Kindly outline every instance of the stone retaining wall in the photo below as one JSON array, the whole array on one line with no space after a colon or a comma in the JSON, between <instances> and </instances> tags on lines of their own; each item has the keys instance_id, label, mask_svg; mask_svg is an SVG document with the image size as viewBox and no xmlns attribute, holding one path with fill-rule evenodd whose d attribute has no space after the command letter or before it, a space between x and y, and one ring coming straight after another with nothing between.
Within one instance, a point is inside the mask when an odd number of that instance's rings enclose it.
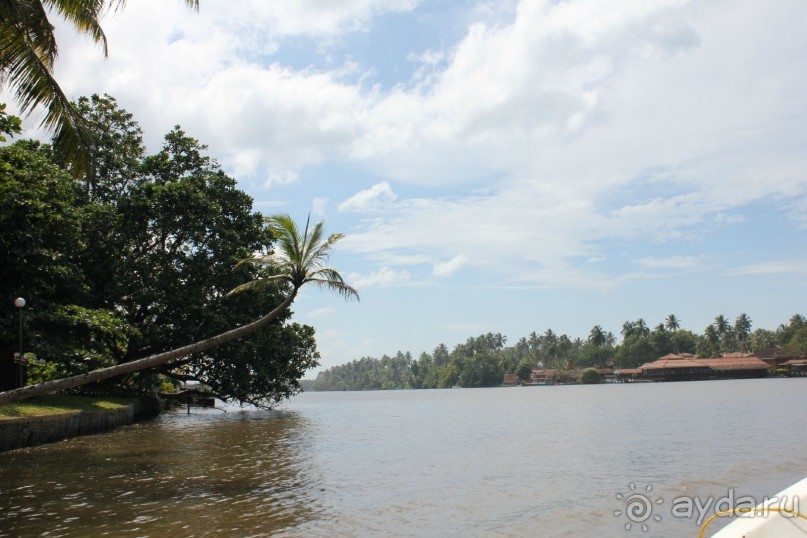
<instances>
[{"instance_id":1,"label":"stone retaining wall","mask_svg":"<svg viewBox=\"0 0 807 538\"><path fill-rule=\"evenodd\" d=\"M52 442L76 436L103 432L118 427L157 416L160 410L159 401L155 398L142 397L127 406L117 409L79 412L38 417L25 417L0 420L0 452Z\"/></svg>"}]
</instances>

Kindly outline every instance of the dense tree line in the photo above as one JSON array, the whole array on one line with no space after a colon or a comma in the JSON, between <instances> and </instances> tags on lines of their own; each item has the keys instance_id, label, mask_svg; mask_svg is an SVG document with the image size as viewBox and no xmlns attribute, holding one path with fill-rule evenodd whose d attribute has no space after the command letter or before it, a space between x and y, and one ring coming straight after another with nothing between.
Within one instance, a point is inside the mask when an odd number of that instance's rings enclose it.
<instances>
[{"instance_id":1,"label":"dense tree line","mask_svg":"<svg viewBox=\"0 0 807 538\"><path fill-rule=\"evenodd\" d=\"M28 369L32 381L60 378L131 361L194 342L249 323L285 301L291 285L269 281L259 293L228 295L229 291L266 273L266 269L238 262L272 248L273 236L261 214L252 211L252 201L205 151L205 147L177 127L166 135L161 151L147 156L139 124L109 96L92 96L73 104L87 121L94 156L84 175L76 181L49 146L33 141L20 141L0 149L0 293L5 308L0 311L0 348L15 348L18 313L13 307L14 297L25 297L24 328L27 352L41 363ZM131 390L151 390L164 379L203 382L224 398L267 406L300 390L297 380L318 362L313 328L290 322L288 310L278 320L256 334L145 373L128 376L116 385Z\"/></svg>"},{"instance_id":2,"label":"dense tree line","mask_svg":"<svg viewBox=\"0 0 807 538\"><path fill-rule=\"evenodd\" d=\"M533 333L518 340L514 345L506 346L507 339L504 335L489 333L472 338L450 350L442 343L431 354L424 352L415 360L409 352L398 352L394 357L384 356L379 359L367 357L321 371L311 386L314 390L358 390L465 387L487 387L501 385L504 373L514 373L522 380L528 380L533 369L602 368L611 366L619 368L634 368L670 353L691 353L703 357L711 357L734 352L759 352L778 346L786 353L798 356L807 355L807 319L797 314L775 330L757 329L752 332L752 322L748 315L742 314L731 322L721 314L700 334L680 328L681 322L675 315L671 315L651 329L643 319L624 322L621 341L598 325L594 326L585 340L547 330L542 334Z\"/></svg>"}]
</instances>

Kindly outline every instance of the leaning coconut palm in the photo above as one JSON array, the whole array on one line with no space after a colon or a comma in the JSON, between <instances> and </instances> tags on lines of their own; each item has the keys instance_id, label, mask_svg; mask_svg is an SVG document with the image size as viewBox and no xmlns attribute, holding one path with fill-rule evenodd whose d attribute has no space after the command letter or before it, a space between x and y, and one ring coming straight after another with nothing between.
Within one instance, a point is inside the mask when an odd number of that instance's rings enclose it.
<instances>
[{"instance_id":1,"label":"leaning coconut palm","mask_svg":"<svg viewBox=\"0 0 807 538\"><path fill-rule=\"evenodd\" d=\"M53 25L48 18L49 12L54 12L71 25L78 33L86 35L101 46L103 54L107 55L107 41L99 21L103 12L113 6L117 9L124 8L125 0L0 0L0 88L13 90L14 97L23 114L29 114L40 105L46 109L40 125L54 135L54 146L68 164L76 177L81 177L87 171L92 150L90 137L82 117L66 96L53 76L53 70L58 51ZM184 0L189 7L198 9L198 0Z\"/></svg>"},{"instance_id":2,"label":"leaning coconut palm","mask_svg":"<svg viewBox=\"0 0 807 538\"><path fill-rule=\"evenodd\" d=\"M269 313L253 322L199 342L130 362L95 370L88 373L41 383L0 393L0 404L67 389L166 364L176 359L205 351L256 332L276 320L293 302L301 286L312 283L343 295L346 299L359 298L357 291L346 283L339 273L326 265L330 249L344 235L336 233L324 239L324 225L322 221L310 227L308 220L302 235L293 219L286 214L267 218L267 223L276 241L276 249L268 255L250 258L241 262L255 265L263 271L263 276L233 289L230 294L251 291L261 291L275 282L286 282L291 288L284 301Z\"/></svg>"}]
</instances>

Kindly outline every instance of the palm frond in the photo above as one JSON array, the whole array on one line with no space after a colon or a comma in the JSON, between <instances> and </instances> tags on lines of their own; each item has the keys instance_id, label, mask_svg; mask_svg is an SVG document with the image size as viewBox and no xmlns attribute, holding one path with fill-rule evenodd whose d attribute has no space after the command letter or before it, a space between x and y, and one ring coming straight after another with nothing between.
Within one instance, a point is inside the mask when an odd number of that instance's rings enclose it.
<instances>
[{"instance_id":1,"label":"palm frond","mask_svg":"<svg viewBox=\"0 0 807 538\"><path fill-rule=\"evenodd\" d=\"M114 9L115 11L124 9L126 4L126 0L110 0L110 9ZM198 11L199 9L199 0L184 0L184 3L191 9Z\"/></svg>"},{"instance_id":2,"label":"palm frond","mask_svg":"<svg viewBox=\"0 0 807 538\"><path fill-rule=\"evenodd\" d=\"M47 109L40 126L54 133L54 147L71 166L71 170L76 177L81 177L88 170L92 148L90 134L83 118L64 94L58 84L52 76L51 71L39 55L25 32L17 28L0 25L0 55L3 59L3 66L8 83L15 88L15 97L23 113L30 114L37 106L42 105Z\"/></svg>"},{"instance_id":3,"label":"palm frond","mask_svg":"<svg viewBox=\"0 0 807 538\"><path fill-rule=\"evenodd\" d=\"M270 254L249 257L240 260L235 264L234 268L237 268L243 265L251 265L257 267L265 267L272 264L273 253L268 253Z\"/></svg>"},{"instance_id":4,"label":"palm frond","mask_svg":"<svg viewBox=\"0 0 807 538\"><path fill-rule=\"evenodd\" d=\"M270 255L262 256L255 256L239 261L237 265L250 264L276 272L271 276L262 276L251 282L245 283L231 291L228 295L244 291L265 289L268 284L280 280L287 280L295 290L309 282L336 292L348 299L353 298L360 299L357 290L347 284L339 273L334 269L326 266L329 251L335 243L345 236L338 233L331 235L323 241L324 233L324 223L320 221L311 226L310 217L306 220L306 227L301 233L295 222L289 215L282 214L267 218L266 223L275 241L274 249Z\"/></svg>"},{"instance_id":5,"label":"palm frond","mask_svg":"<svg viewBox=\"0 0 807 538\"><path fill-rule=\"evenodd\" d=\"M299 233L295 222L289 215L283 214L267 218L268 227L274 238L279 244L276 250L282 252L291 260L297 263L301 260L301 249Z\"/></svg>"},{"instance_id":6,"label":"palm frond","mask_svg":"<svg viewBox=\"0 0 807 538\"><path fill-rule=\"evenodd\" d=\"M49 6L68 22L71 23L77 32L89 35L95 43L101 43L104 55L108 56L108 50L106 37L99 23L99 17L106 3L105 0L75 0L67 1L46 0L42 1Z\"/></svg>"},{"instance_id":7,"label":"palm frond","mask_svg":"<svg viewBox=\"0 0 807 538\"><path fill-rule=\"evenodd\" d=\"M0 68L5 70L10 63L11 57L7 55L20 45L21 41L35 50L37 54L48 69L52 69L57 53L57 48L53 26L49 22L45 8L40 2L21 0L6 0L0 3L0 16L2 20L0 26Z\"/></svg>"},{"instance_id":8,"label":"palm frond","mask_svg":"<svg viewBox=\"0 0 807 538\"><path fill-rule=\"evenodd\" d=\"M317 261L317 257L314 253L318 248L322 241L322 239L324 224L322 221L315 223L313 227L309 228L309 223L307 220L305 237L303 239L304 241L305 249L302 255L301 263L306 266ZM310 221L310 213L308 218Z\"/></svg>"},{"instance_id":9,"label":"palm frond","mask_svg":"<svg viewBox=\"0 0 807 538\"><path fill-rule=\"evenodd\" d=\"M333 233L325 241L321 243L312 250L309 256L312 264L318 264L320 265L328 260L329 252L335 243L345 237L344 234L338 233Z\"/></svg>"},{"instance_id":10,"label":"palm frond","mask_svg":"<svg viewBox=\"0 0 807 538\"><path fill-rule=\"evenodd\" d=\"M229 291L226 295L231 296L247 291L262 291L268 288L272 284L279 281L288 281L289 279L287 275L269 275L244 283Z\"/></svg>"},{"instance_id":11,"label":"palm frond","mask_svg":"<svg viewBox=\"0 0 807 538\"><path fill-rule=\"evenodd\" d=\"M342 295L347 299L354 298L360 300L359 295L356 289L346 283L340 273L334 269L325 267L312 272L306 277L306 282L311 282L319 286L325 287Z\"/></svg>"},{"instance_id":12,"label":"palm frond","mask_svg":"<svg viewBox=\"0 0 807 538\"><path fill-rule=\"evenodd\" d=\"M345 283L327 279L314 278L306 280L320 287L326 288L330 291L334 291L343 296L347 301L354 297L357 301L361 301L357 290Z\"/></svg>"}]
</instances>

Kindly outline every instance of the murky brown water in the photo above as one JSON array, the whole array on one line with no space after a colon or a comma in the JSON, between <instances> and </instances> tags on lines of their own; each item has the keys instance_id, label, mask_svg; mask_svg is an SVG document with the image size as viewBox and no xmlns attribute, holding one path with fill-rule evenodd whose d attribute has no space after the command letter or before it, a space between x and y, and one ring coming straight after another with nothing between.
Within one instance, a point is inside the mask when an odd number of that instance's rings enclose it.
<instances>
[{"instance_id":1,"label":"murky brown water","mask_svg":"<svg viewBox=\"0 0 807 538\"><path fill-rule=\"evenodd\" d=\"M350 393L312 393L298 396L283 410L272 412L230 410L167 414L154 421L95 436L0 454L0 536L611 536L697 536L695 520L671 517L671 499L684 495L718 498L734 487L737 496L771 494L807 475L802 453L807 439L807 379L773 379L663 384ZM662 504L656 505L646 533L636 521L628 531L624 504L615 494L630 492L630 484Z\"/></svg>"}]
</instances>

